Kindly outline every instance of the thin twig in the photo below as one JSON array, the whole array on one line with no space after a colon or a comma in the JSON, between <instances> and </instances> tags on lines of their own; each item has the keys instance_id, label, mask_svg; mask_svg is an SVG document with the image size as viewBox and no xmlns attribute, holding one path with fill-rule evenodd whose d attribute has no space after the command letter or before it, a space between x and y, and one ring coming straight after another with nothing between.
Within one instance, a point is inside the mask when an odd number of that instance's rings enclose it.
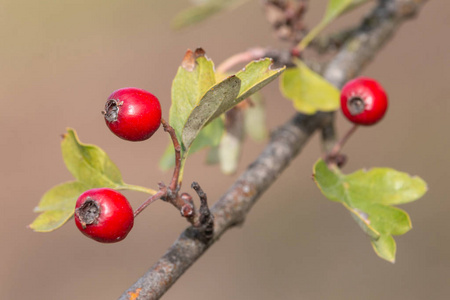
<instances>
[{"instance_id":1,"label":"thin twig","mask_svg":"<svg viewBox=\"0 0 450 300\"><path fill-rule=\"evenodd\" d=\"M235 66L241 63L247 63L253 60L259 59L266 56L267 49L263 48L252 48L248 50L234 55L230 57L220 64L217 68L217 72L220 73L225 73L227 72Z\"/></svg>"},{"instance_id":2,"label":"thin twig","mask_svg":"<svg viewBox=\"0 0 450 300\"><path fill-rule=\"evenodd\" d=\"M172 180L169 186L169 189L173 192L177 191L179 187L179 181L178 183L181 164L181 147L176 136L175 130L163 119L161 119L161 122L165 131L168 132L171 138L174 147L175 153L175 165Z\"/></svg>"},{"instance_id":3,"label":"thin twig","mask_svg":"<svg viewBox=\"0 0 450 300\"><path fill-rule=\"evenodd\" d=\"M334 146L328 154L327 156L331 157L335 157L337 155L348 140L359 127L359 125L355 124L350 128L350 129Z\"/></svg>"},{"instance_id":4,"label":"thin twig","mask_svg":"<svg viewBox=\"0 0 450 300\"><path fill-rule=\"evenodd\" d=\"M135 219L137 215L138 215L148 206L152 203L164 196L166 194L166 190L164 189L162 189L152 196L142 204L139 208L135 210L134 215Z\"/></svg>"},{"instance_id":5,"label":"thin twig","mask_svg":"<svg viewBox=\"0 0 450 300\"><path fill-rule=\"evenodd\" d=\"M252 48L245 51L234 55L230 57L220 64L217 68L217 73L226 73L239 64L248 63L252 61L264 58L271 58L273 61L275 67L281 67L283 66L290 67L294 66L292 59L293 56L297 57L298 55L289 50L283 50L264 48Z\"/></svg>"}]
</instances>

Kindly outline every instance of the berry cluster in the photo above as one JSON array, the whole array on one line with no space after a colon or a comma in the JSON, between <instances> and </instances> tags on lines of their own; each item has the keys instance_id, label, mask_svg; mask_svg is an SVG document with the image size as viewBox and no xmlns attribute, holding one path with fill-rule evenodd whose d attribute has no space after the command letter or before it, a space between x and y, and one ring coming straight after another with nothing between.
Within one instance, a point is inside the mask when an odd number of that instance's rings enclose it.
<instances>
[{"instance_id":1,"label":"berry cluster","mask_svg":"<svg viewBox=\"0 0 450 300\"><path fill-rule=\"evenodd\" d=\"M164 131L168 132L172 140L175 151L175 166L171 184L166 186L161 182L158 190L138 208L134 211L125 196L115 190L107 188L94 188L83 193L77 200L75 210L75 223L79 230L85 235L99 242L106 243L113 243L123 240L133 228L134 220L147 206L159 199L163 199L177 208L183 217L187 219L199 232L198 238L206 242L212 238L214 225L213 217L208 208L206 195L196 181L191 185L200 198L200 208L196 210L191 196L186 193L179 194L180 187L179 174L181 167L181 148L173 128L161 118L161 107L158 99L147 91L135 88L123 88L112 93L106 103L103 113L106 124L113 133L124 140L133 141L143 141L151 137L162 124Z\"/></svg>"},{"instance_id":2,"label":"berry cluster","mask_svg":"<svg viewBox=\"0 0 450 300\"><path fill-rule=\"evenodd\" d=\"M106 243L112 243L120 241L126 237L133 227L135 215L131 206L125 196L115 190L107 188L96 188L87 191L80 195L76 203L74 219L77 227L83 234L99 242ZM123 139L130 141L143 141L151 137L161 125L161 107L158 99L152 94L144 90L136 88L122 88L112 93L107 100L103 113L107 126L114 134Z\"/></svg>"}]
</instances>

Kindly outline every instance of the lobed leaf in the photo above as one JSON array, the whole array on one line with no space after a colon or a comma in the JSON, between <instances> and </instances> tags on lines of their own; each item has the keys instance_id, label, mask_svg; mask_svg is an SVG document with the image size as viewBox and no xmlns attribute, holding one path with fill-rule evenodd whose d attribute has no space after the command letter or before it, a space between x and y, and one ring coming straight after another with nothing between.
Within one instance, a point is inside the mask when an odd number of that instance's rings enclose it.
<instances>
[{"instance_id":1,"label":"lobed leaf","mask_svg":"<svg viewBox=\"0 0 450 300\"><path fill-rule=\"evenodd\" d=\"M60 227L73 215L76 201L80 194L87 190L87 186L82 183L76 181L74 182L69 182L58 185L47 191L41 199L39 205L35 208L35 212L41 213L29 226L32 230L39 232L48 232L56 229Z\"/></svg>"},{"instance_id":2,"label":"lobed leaf","mask_svg":"<svg viewBox=\"0 0 450 300\"><path fill-rule=\"evenodd\" d=\"M302 61L298 60L296 68L290 68L285 71L281 78L280 85L280 89L285 97L293 101L294 106L297 111L307 114L313 114L319 111L333 111L338 109L340 104L340 91L322 77L307 67Z\"/></svg>"},{"instance_id":3,"label":"lobed leaf","mask_svg":"<svg viewBox=\"0 0 450 300\"><path fill-rule=\"evenodd\" d=\"M189 148L202 128L217 114L217 116L226 111L220 111L220 108L224 106L224 103L232 103L237 98L241 84L241 80L235 76L231 76L209 89L200 101L198 105L194 108L189 116L183 129L182 137L182 141L185 147Z\"/></svg>"},{"instance_id":4,"label":"lobed leaf","mask_svg":"<svg viewBox=\"0 0 450 300\"><path fill-rule=\"evenodd\" d=\"M350 212L355 220L370 238L374 249L380 257L391 262L395 261L396 244L392 236L404 234L412 228L410 218L406 212L390 205L410 202L418 199L424 195L427 189L426 184L422 179L388 168L375 168L368 171L360 170L348 175L343 175L335 165L329 168L323 160L319 160L314 167L314 179L323 194L330 200L342 203Z\"/></svg>"},{"instance_id":5,"label":"lobed leaf","mask_svg":"<svg viewBox=\"0 0 450 300\"><path fill-rule=\"evenodd\" d=\"M156 191L138 186L130 185L123 182L121 174L117 167L103 150L97 146L84 144L80 142L75 131L69 128L61 143L61 147L63 158L67 168L78 181L67 182L56 186L47 191L41 199L38 206L35 208L35 212L41 213L29 226L32 230L40 232L48 232L56 229L62 226L73 215L76 201L80 194L89 189L95 188L106 187L117 189L123 189L134 190L152 194Z\"/></svg>"},{"instance_id":6,"label":"lobed leaf","mask_svg":"<svg viewBox=\"0 0 450 300\"><path fill-rule=\"evenodd\" d=\"M183 129L182 138L182 143L187 151L197 137L202 128L256 92L279 76L284 70L284 68L271 70L272 60L267 58L249 63L243 70L232 76L230 76L209 89L202 98L189 116ZM208 146L215 146L211 144Z\"/></svg>"},{"instance_id":7,"label":"lobed leaf","mask_svg":"<svg viewBox=\"0 0 450 300\"><path fill-rule=\"evenodd\" d=\"M74 130L69 128L63 139L61 146L64 161L68 169L74 177L88 187L108 187L113 188L124 185L119 169L116 166L102 149L94 145L81 144Z\"/></svg>"},{"instance_id":8,"label":"lobed leaf","mask_svg":"<svg viewBox=\"0 0 450 300\"><path fill-rule=\"evenodd\" d=\"M234 75L228 77L214 85L216 78L223 78L222 74L214 74L213 63L205 58L205 53L202 49L198 49L194 52L189 50L185 56L172 85L172 105L170 111L170 124L175 130L182 146L182 171L188 152L207 147L216 147L223 135L223 121L217 121L218 117L272 81L283 72L284 68L272 70L270 67L272 62L269 58L249 63L243 70ZM160 165L163 169L167 169L173 165L173 159L169 158L173 154L173 150L167 150L163 156Z\"/></svg>"},{"instance_id":9,"label":"lobed leaf","mask_svg":"<svg viewBox=\"0 0 450 300\"><path fill-rule=\"evenodd\" d=\"M238 72L235 76L240 79L241 83L239 93L236 99L229 101L223 102L211 118L212 119L216 118L223 113L227 111L259 90L274 80L279 76L285 71L285 67L277 69L271 69L272 61L270 58L267 58L256 61L254 61L246 65L244 69Z\"/></svg>"}]
</instances>

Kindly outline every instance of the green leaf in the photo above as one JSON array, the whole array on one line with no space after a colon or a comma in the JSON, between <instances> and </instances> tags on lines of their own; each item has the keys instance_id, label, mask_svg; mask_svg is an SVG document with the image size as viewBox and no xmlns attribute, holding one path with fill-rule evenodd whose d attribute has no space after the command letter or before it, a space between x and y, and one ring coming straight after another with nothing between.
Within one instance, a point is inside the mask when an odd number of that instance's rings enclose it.
<instances>
[{"instance_id":1,"label":"green leaf","mask_svg":"<svg viewBox=\"0 0 450 300\"><path fill-rule=\"evenodd\" d=\"M189 117L194 109L205 95L209 92L216 82L216 75L214 72L214 65L212 61L206 58L204 50L199 48L194 51L189 50L187 51L180 67L173 81L172 88L172 103L169 114L169 123L174 128L182 148L182 167L180 176L180 180L182 179L183 165L189 151L189 147L192 142L191 140L189 145L185 145L182 138L183 130ZM218 144L210 136L216 134L215 139L221 136L222 131L217 123L209 128L200 129L195 133L201 136L199 141L194 146L193 152L207 146L207 141L213 141L213 144ZM174 166L174 150L171 142L160 161L160 166L164 171Z\"/></svg>"},{"instance_id":2,"label":"green leaf","mask_svg":"<svg viewBox=\"0 0 450 300\"><path fill-rule=\"evenodd\" d=\"M67 168L76 179L84 184L88 187L107 187L114 188L124 185L120 172L116 165L112 162L106 153L100 148L94 145L82 144L73 129L68 129L61 144L63 158Z\"/></svg>"},{"instance_id":3,"label":"green leaf","mask_svg":"<svg viewBox=\"0 0 450 300\"><path fill-rule=\"evenodd\" d=\"M212 148L208 149L206 160L206 164L212 165L220 162L219 153L219 146L214 146L216 147L210 147Z\"/></svg>"},{"instance_id":4,"label":"green leaf","mask_svg":"<svg viewBox=\"0 0 450 300\"><path fill-rule=\"evenodd\" d=\"M224 126L222 118L217 118L201 130L189 150L189 154L192 154L204 148L210 147L214 148L218 146L223 135L224 130ZM166 149L159 163L159 167L164 171L167 171L175 166L175 154L172 142L170 140L170 143Z\"/></svg>"},{"instance_id":5,"label":"green leaf","mask_svg":"<svg viewBox=\"0 0 450 300\"><path fill-rule=\"evenodd\" d=\"M339 100L340 94L339 90L332 85L322 77L307 67L302 61L298 60L297 63L297 67L287 69L282 76L280 82L280 89L285 97L293 101L294 106L297 111L307 114L313 114L319 111L333 111L338 109L340 104Z\"/></svg>"},{"instance_id":6,"label":"green leaf","mask_svg":"<svg viewBox=\"0 0 450 300\"><path fill-rule=\"evenodd\" d=\"M350 10L356 8L357 6L362 4L368 1L369 0L329 0L325 15L324 14L323 21L328 23L330 22L342 14L349 11Z\"/></svg>"},{"instance_id":7,"label":"green leaf","mask_svg":"<svg viewBox=\"0 0 450 300\"><path fill-rule=\"evenodd\" d=\"M34 210L41 213L29 226L32 230L39 232L48 232L56 229L60 227L73 215L76 201L80 194L87 190L87 186L79 182L67 182L54 187L44 194L39 204Z\"/></svg>"},{"instance_id":8,"label":"green leaf","mask_svg":"<svg viewBox=\"0 0 450 300\"><path fill-rule=\"evenodd\" d=\"M284 68L271 70L272 59L262 59L262 60L251 62L241 71L234 76L229 77L210 88L205 94L189 116L183 129L182 138L182 143L187 150L195 139L200 131L204 126L259 90L279 76L284 70Z\"/></svg>"},{"instance_id":9,"label":"green leaf","mask_svg":"<svg viewBox=\"0 0 450 300\"><path fill-rule=\"evenodd\" d=\"M298 47L301 50L307 47L308 44L326 27L335 19L342 14L351 10L364 3L370 0L329 0L325 14L320 23L315 27L303 38Z\"/></svg>"},{"instance_id":10,"label":"green leaf","mask_svg":"<svg viewBox=\"0 0 450 300\"><path fill-rule=\"evenodd\" d=\"M142 187L133 185L129 185L123 182L121 174L117 167L103 150L97 146L84 144L80 142L75 131L69 128L61 143L61 148L64 161L68 169L77 180L72 182L63 183L54 187L44 194L34 212L42 213L28 226L35 231L42 232L48 232L56 229L60 227L73 215L76 201L80 194L89 189L96 188L107 187L119 190L125 189L138 191L155 195L156 191Z\"/></svg>"},{"instance_id":11,"label":"green leaf","mask_svg":"<svg viewBox=\"0 0 450 300\"><path fill-rule=\"evenodd\" d=\"M235 76L231 76L213 87L202 97L198 106L196 106L189 116L183 129L182 138L183 145L188 149L200 131L212 118L215 114L219 115L225 111L219 112L219 109L226 103L232 103L237 97L240 89L241 83L240 79Z\"/></svg>"},{"instance_id":12,"label":"green leaf","mask_svg":"<svg viewBox=\"0 0 450 300\"><path fill-rule=\"evenodd\" d=\"M314 177L318 186L327 198L340 203L349 210L354 219L369 236L374 249L380 257L391 262L395 261L396 244L391 235L402 235L411 229L411 222L407 213L397 207L389 206L411 202L418 199L424 195L427 189L426 183L422 179L388 168L375 168L368 171L360 170L348 175L342 174L340 170L334 166L328 167L323 160L319 160L314 167Z\"/></svg>"},{"instance_id":13,"label":"green leaf","mask_svg":"<svg viewBox=\"0 0 450 300\"><path fill-rule=\"evenodd\" d=\"M232 101L223 102L211 118L212 120L230 109L256 92L274 80L279 76L285 71L285 67L277 69L271 69L272 61L270 58L265 58L257 61L253 61L246 65L244 69L236 73L236 77L241 80L241 85L237 99L233 99Z\"/></svg>"},{"instance_id":14,"label":"green leaf","mask_svg":"<svg viewBox=\"0 0 450 300\"><path fill-rule=\"evenodd\" d=\"M208 0L206 1L202 1L202 3L183 11L176 16L172 22L172 26L176 29L180 29L200 22L217 13L225 9L230 8L234 8L247 1L248 0L229 0L225 1L221 0Z\"/></svg>"},{"instance_id":15,"label":"green leaf","mask_svg":"<svg viewBox=\"0 0 450 300\"><path fill-rule=\"evenodd\" d=\"M257 141L261 141L265 140L268 136L268 130L266 124L266 115L264 101L260 93L256 93L251 96L251 104L245 110L245 131L253 140Z\"/></svg>"},{"instance_id":16,"label":"green leaf","mask_svg":"<svg viewBox=\"0 0 450 300\"><path fill-rule=\"evenodd\" d=\"M224 174L230 175L235 173L237 169L239 160L241 155L242 147L242 143L244 139L245 133L245 120L244 107L238 106L228 111L225 116L227 125L224 136L220 143L219 150L219 154L221 170Z\"/></svg>"},{"instance_id":17,"label":"green leaf","mask_svg":"<svg viewBox=\"0 0 450 300\"><path fill-rule=\"evenodd\" d=\"M269 83L281 74L285 69L270 69L272 62L269 58L249 63L243 70L233 75L214 85L216 74L214 74L213 63L205 58L205 53L202 49L198 49L194 52L188 51L185 56L172 85L172 105L170 111L170 124L175 130L182 146L182 157L180 179L181 181L186 157L190 150L195 151L202 148L217 146L218 140L222 137L223 125L219 126L219 122L208 130L202 130L224 113ZM164 168L172 165L169 150L165 154L160 165Z\"/></svg>"},{"instance_id":18,"label":"green leaf","mask_svg":"<svg viewBox=\"0 0 450 300\"><path fill-rule=\"evenodd\" d=\"M238 167L239 159L241 155L242 145L242 141L239 137L234 135L227 132L224 136L220 144L219 151L220 166L223 173L227 175L231 175L235 173Z\"/></svg>"},{"instance_id":19,"label":"green leaf","mask_svg":"<svg viewBox=\"0 0 450 300\"><path fill-rule=\"evenodd\" d=\"M395 262L396 244L394 238L390 235L383 235L377 240L371 240L371 244L372 244L374 250L378 256L392 263L396 263Z\"/></svg>"},{"instance_id":20,"label":"green leaf","mask_svg":"<svg viewBox=\"0 0 450 300\"><path fill-rule=\"evenodd\" d=\"M221 118L217 118L206 126L200 132L196 137L191 146L189 152L191 154L196 152L204 148L211 147L215 147L219 145L223 135L224 129L224 123Z\"/></svg>"},{"instance_id":21,"label":"green leaf","mask_svg":"<svg viewBox=\"0 0 450 300\"><path fill-rule=\"evenodd\" d=\"M213 62L205 57L205 53L202 49L198 49L194 52L188 50L176 75L173 81L172 88L172 104L169 113L169 123L174 129L180 141L181 139L183 128L188 118L192 111L198 104L200 100L204 95L215 83L214 67Z\"/></svg>"}]
</instances>

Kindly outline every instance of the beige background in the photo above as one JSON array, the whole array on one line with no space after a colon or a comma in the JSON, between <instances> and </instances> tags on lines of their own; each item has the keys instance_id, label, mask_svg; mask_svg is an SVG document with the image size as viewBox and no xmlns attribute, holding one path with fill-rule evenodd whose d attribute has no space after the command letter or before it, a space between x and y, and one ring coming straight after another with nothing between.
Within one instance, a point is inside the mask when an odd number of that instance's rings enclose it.
<instances>
[{"instance_id":1,"label":"beige background","mask_svg":"<svg viewBox=\"0 0 450 300\"><path fill-rule=\"evenodd\" d=\"M102 146L121 169L126 182L154 187L159 180L169 181L169 174L158 171L157 162L164 150L167 139L162 130L145 143L127 143L110 134L100 114L107 96L114 90L126 86L137 86L151 91L161 99L165 118L168 114L171 81L186 49L202 46L217 64L229 56L253 46L285 46L275 40L263 16L259 1L252 1L233 13L225 13L195 27L179 32L170 31L169 24L175 13L188 5L188 1L32 1L2 0L0 4L0 121L1 169L0 234L1 238L0 299L115 299L154 263L187 225L173 208L158 202L139 216L134 229L125 241L111 245L99 244L82 237L71 221L61 229L49 234L35 233L25 227L37 216L32 211L45 191L54 185L72 179L62 161L59 147L60 136L68 126L76 128L82 141ZM429 1L416 19L404 25L389 45L383 49L362 74L380 79L391 97L391 107L384 121L377 126L359 131L345 148L351 159L344 171L349 172L362 167L388 166L422 176L429 183L429 191L421 201L402 206L411 214L414 227L412 231L396 239L398 243L397 263L392 265L381 260L373 252L368 240L343 207L327 201L311 181L311 168L318 155L319 144L317 136L257 204L242 227L230 231L203 256L168 292L166 299L447 299L450 291L450 265L449 202L448 197L450 57L448 33L450 22L450 6L448 1ZM203 165L204 153L198 153L188 161L185 182L200 181L213 203L236 178L223 176L217 168ZM275 83L264 90L269 110L268 126L273 129L293 114L292 104L280 96ZM262 148L263 144L246 142L240 172ZM309 25L317 22L324 8L325 1L310 1ZM369 9L370 5L341 20L336 27L352 22ZM136 193L127 193L133 206L137 207L146 196ZM338 128L341 133L351 125L339 115Z\"/></svg>"}]
</instances>

